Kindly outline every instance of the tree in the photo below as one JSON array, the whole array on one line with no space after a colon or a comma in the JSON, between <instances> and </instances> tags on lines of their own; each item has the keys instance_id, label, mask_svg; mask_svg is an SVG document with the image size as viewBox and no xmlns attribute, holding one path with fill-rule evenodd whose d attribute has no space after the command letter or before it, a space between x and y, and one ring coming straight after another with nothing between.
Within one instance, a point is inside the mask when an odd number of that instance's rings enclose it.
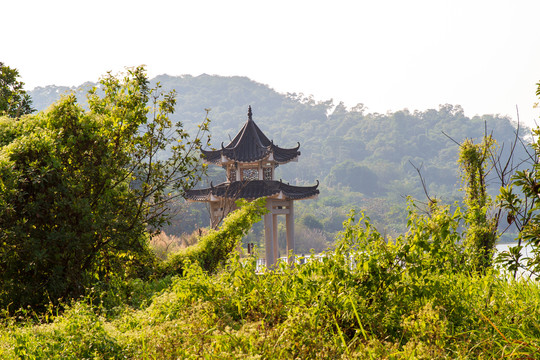
<instances>
[{"instance_id":1,"label":"tree","mask_svg":"<svg viewBox=\"0 0 540 360\"><path fill-rule=\"evenodd\" d=\"M93 89L88 96L89 110L85 111L77 103L74 95L66 96L47 112L24 117L17 121L6 118L0 119L0 303L4 306L34 305L82 294L87 286L116 274L127 276L130 271L139 271L138 263L152 262L147 244L149 231L157 229L167 221L167 204L199 181L202 169L197 151L203 144L202 138L208 129L208 118L201 123L199 133L192 139L183 129L181 123L174 124L168 119L175 106L174 93L161 94L158 87L150 89L143 66L131 70L122 78L109 74L100 81L100 89Z\"/></svg>"},{"instance_id":2,"label":"tree","mask_svg":"<svg viewBox=\"0 0 540 360\"><path fill-rule=\"evenodd\" d=\"M509 224L514 224L518 230L517 245L509 247L508 251L499 255L497 260L505 265L508 270L512 271L515 279L520 268L527 271L530 276L538 276L540 271L540 158L540 126L532 130L533 142L530 148L524 146L528 153L529 157L526 162L529 168L517 170L510 179L510 184L502 187L498 200L501 207L508 212L507 219ZM523 249L526 245L531 248L530 256L524 256ZM537 85L536 95L540 98L540 81Z\"/></svg>"},{"instance_id":3,"label":"tree","mask_svg":"<svg viewBox=\"0 0 540 360\"><path fill-rule=\"evenodd\" d=\"M20 76L18 70L4 65L4 63L0 61L0 115L6 115L10 117L17 118L22 115L29 114L35 111L32 107L32 101L30 97L23 88L24 83L16 79Z\"/></svg>"},{"instance_id":4,"label":"tree","mask_svg":"<svg viewBox=\"0 0 540 360\"><path fill-rule=\"evenodd\" d=\"M481 144L475 144L470 140L466 140L460 145L459 164L462 170L462 176L465 194L464 201L466 206L465 221L468 226L465 238L465 251L472 267L475 271L480 272L491 267L495 244L497 238L498 214L492 217L489 213L491 204L491 200L487 192L486 173L489 163L492 149L495 145L495 140L489 135L485 135Z\"/></svg>"},{"instance_id":5,"label":"tree","mask_svg":"<svg viewBox=\"0 0 540 360\"><path fill-rule=\"evenodd\" d=\"M379 180L376 174L369 168L367 166L361 165L350 160L347 160L332 167L330 173L325 180L328 183L334 185L340 183L344 186L349 186L351 190L361 192L370 196L375 195L379 189L378 181Z\"/></svg>"},{"instance_id":6,"label":"tree","mask_svg":"<svg viewBox=\"0 0 540 360\"><path fill-rule=\"evenodd\" d=\"M311 214L306 214L300 220L303 225L310 229L312 229L323 230L324 228L323 224L313 215Z\"/></svg>"}]
</instances>

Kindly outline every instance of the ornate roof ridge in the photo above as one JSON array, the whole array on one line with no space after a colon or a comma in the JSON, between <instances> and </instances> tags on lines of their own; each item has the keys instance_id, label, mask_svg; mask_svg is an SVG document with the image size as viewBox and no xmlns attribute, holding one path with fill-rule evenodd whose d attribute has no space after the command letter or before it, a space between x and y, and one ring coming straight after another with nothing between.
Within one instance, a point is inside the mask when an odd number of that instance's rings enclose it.
<instances>
[{"instance_id":1,"label":"ornate roof ridge","mask_svg":"<svg viewBox=\"0 0 540 360\"><path fill-rule=\"evenodd\" d=\"M253 139L258 143L254 144L266 148L272 144L272 143L260 129L252 119L252 114L251 105L248 108L248 118L244 125L235 137L225 148L229 150L235 149L245 141L249 141L250 139L245 138L247 132L251 132Z\"/></svg>"},{"instance_id":2,"label":"ornate roof ridge","mask_svg":"<svg viewBox=\"0 0 540 360\"><path fill-rule=\"evenodd\" d=\"M233 161L244 162L244 163L262 160L270 155L272 151L274 154L274 160L279 163L285 163L296 159L300 154L299 150L300 142L296 148L282 148L274 144L273 140L269 140L268 138L256 124L253 119L251 106L248 107L248 119L241 129L226 147L222 141L221 146L221 150L202 150L202 153L208 162L219 164L223 156Z\"/></svg>"}]
</instances>

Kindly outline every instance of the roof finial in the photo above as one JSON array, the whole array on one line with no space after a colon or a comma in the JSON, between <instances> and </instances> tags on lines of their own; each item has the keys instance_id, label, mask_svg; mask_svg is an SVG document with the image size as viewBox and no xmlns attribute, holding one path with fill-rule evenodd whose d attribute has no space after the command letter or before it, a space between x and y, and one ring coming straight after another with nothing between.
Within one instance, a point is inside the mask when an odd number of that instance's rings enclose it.
<instances>
[{"instance_id":1,"label":"roof finial","mask_svg":"<svg viewBox=\"0 0 540 360\"><path fill-rule=\"evenodd\" d=\"M252 121L252 110L250 104L248 107L248 121Z\"/></svg>"}]
</instances>

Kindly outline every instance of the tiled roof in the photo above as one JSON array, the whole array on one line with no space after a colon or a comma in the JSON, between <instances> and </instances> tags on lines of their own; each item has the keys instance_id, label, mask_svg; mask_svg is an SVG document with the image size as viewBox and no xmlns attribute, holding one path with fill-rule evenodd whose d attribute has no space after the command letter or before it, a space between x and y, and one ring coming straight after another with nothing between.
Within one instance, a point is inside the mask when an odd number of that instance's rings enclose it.
<instances>
[{"instance_id":1,"label":"tiled roof","mask_svg":"<svg viewBox=\"0 0 540 360\"><path fill-rule=\"evenodd\" d=\"M293 160L301 154L298 150L301 144L294 148L282 148L273 144L273 141L269 140L252 119L251 107L248 108L248 120L232 141L226 146L221 145L221 150L214 150L212 151L202 150L202 153L207 162L220 164L222 155L230 160L247 163L248 162L254 162L262 160L266 158L272 153L275 161L279 163L285 163Z\"/></svg>"},{"instance_id":2,"label":"tiled roof","mask_svg":"<svg viewBox=\"0 0 540 360\"><path fill-rule=\"evenodd\" d=\"M253 180L251 181L238 181L230 183L223 183L209 188L192 190L187 191L185 196L188 200L197 201L210 201L210 197L236 199L254 199L262 197L268 197L277 195L281 193L287 199L299 200L309 198L319 194L319 190L317 188L319 184L312 186L295 186L278 181L272 180Z\"/></svg>"}]
</instances>

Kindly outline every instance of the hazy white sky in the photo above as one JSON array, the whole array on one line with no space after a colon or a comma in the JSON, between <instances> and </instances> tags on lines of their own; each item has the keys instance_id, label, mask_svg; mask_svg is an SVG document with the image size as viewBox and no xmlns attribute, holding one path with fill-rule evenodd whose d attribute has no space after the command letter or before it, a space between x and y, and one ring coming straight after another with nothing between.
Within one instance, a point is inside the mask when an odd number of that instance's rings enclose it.
<instances>
[{"instance_id":1,"label":"hazy white sky","mask_svg":"<svg viewBox=\"0 0 540 360\"><path fill-rule=\"evenodd\" d=\"M5 0L0 7L0 61L19 69L27 89L53 84L70 86L96 80L109 70L116 72L127 66L146 64L150 75L214 74L227 76L240 75L268 85L280 92L301 92L318 100L342 101L350 107L362 102L372 113L405 108L423 110L447 103L462 105L467 115L498 113L515 118L515 106L519 106L521 120L531 125L540 112L532 109L535 100L535 85L540 79L540 1L536 0L418 0L326 1L274 0L270 1L200 0L178 1L100 0L84 1Z\"/></svg>"}]
</instances>

